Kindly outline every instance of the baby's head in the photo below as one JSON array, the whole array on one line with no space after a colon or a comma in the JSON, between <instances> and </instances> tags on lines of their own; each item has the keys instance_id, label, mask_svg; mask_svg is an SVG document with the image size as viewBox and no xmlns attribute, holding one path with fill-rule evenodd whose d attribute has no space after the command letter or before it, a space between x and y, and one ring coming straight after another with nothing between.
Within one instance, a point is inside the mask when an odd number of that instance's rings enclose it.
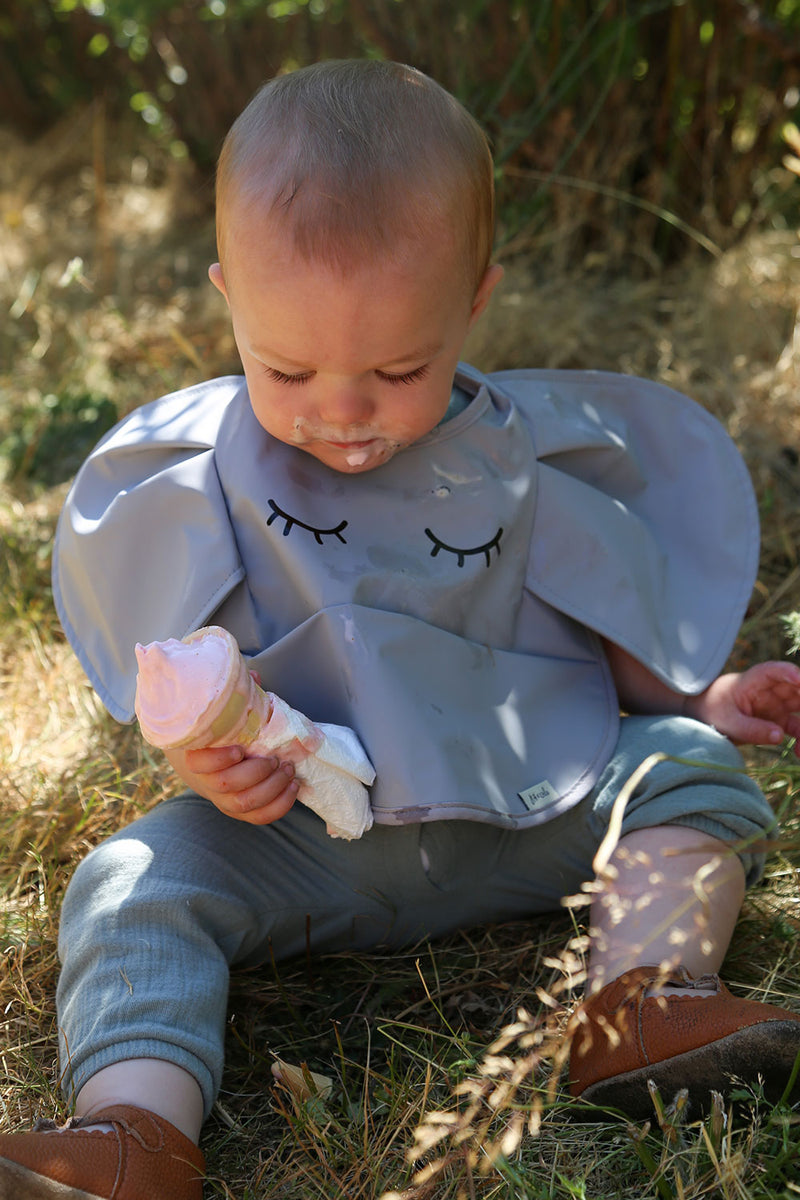
<instances>
[{"instance_id":1,"label":"baby's head","mask_svg":"<svg viewBox=\"0 0 800 1200\"><path fill-rule=\"evenodd\" d=\"M273 79L260 90L231 128L220 155L217 177L217 238L222 267L226 264L230 218L244 208L269 221L305 259L345 269L372 256L386 258L408 243L426 239L434 228L453 241L467 281L476 289L489 265L494 231L493 165L486 137L469 113L441 85L409 66L370 60L347 60L320 63Z\"/></svg>"},{"instance_id":2,"label":"baby's head","mask_svg":"<svg viewBox=\"0 0 800 1200\"><path fill-rule=\"evenodd\" d=\"M278 78L265 85L231 128L220 156L217 189L217 227L220 262L211 268L211 279L227 298L254 411L263 428L281 441L298 446L335 470L354 474L377 467L433 429L447 409L455 367L466 332L485 306L502 271L490 265L493 231L493 167L486 139L468 112L438 84L416 70L393 63L362 60L321 63Z\"/></svg>"}]
</instances>

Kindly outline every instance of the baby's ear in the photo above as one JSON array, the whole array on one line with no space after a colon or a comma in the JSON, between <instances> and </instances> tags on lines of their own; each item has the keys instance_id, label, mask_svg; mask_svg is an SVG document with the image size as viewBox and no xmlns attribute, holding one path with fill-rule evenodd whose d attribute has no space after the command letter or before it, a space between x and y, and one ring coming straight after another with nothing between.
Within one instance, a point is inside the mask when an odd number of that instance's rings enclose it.
<instances>
[{"instance_id":1,"label":"baby's ear","mask_svg":"<svg viewBox=\"0 0 800 1200\"><path fill-rule=\"evenodd\" d=\"M227 290L221 266L219 263L213 263L208 270L208 275L211 282L224 297L228 300Z\"/></svg>"},{"instance_id":2,"label":"baby's ear","mask_svg":"<svg viewBox=\"0 0 800 1200\"><path fill-rule=\"evenodd\" d=\"M495 288L502 278L504 273L504 268L497 264L489 266L475 293L469 323L470 329L485 309Z\"/></svg>"}]
</instances>

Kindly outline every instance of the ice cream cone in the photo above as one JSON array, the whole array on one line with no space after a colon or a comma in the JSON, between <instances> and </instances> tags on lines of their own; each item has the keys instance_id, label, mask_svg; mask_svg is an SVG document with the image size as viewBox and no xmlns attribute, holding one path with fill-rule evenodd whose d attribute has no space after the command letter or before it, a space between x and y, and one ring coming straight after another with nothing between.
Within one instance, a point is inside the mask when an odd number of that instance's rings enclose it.
<instances>
[{"instance_id":1,"label":"ice cream cone","mask_svg":"<svg viewBox=\"0 0 800 1200\"><path fill-rule=\"evenodd\" d=\"M245 747L248 757L277 756L281 761L295 763L295 774L301 785L298 799L323 817L330 835L350 839L361 836L374 823L366 786L374 781L374 770L354 732L343 726L316 724L275 695L261 689L251 675L232 635L219 626L202 627L182 640L171 639L135 647L138 669L135 709L145 740L163 749L193 749L234 744Z\"/></svg>"},{"instance_id":2,"label":"ice cream cone","mask_svg":"<svg viewBox=\"0 0 800 1200\"><path fill-rule=\"evenodd\" d=\"M183 640L170 639L135 648L139 670L134 708L146 741L164 749L181 748L193 749L215 745L246 744L252 741L261 727L269 718L271 706L267 695L254 681L232 635L222 627L210 626L191 633Z\"/></svg>"}]
</instances>

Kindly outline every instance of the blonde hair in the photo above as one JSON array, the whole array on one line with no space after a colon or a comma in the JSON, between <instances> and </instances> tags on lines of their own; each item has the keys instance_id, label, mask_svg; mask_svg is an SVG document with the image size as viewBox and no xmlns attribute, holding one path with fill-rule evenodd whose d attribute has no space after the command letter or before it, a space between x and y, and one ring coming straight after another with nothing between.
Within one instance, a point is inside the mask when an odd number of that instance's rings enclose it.
<instances>
[{"instance_id":1,"label":"blonde hair","mask_svg":"<svg viewBox=\"0 0 800 1200\"><path fill-rule=\"evenodd\" d=\"M420 239L433 228L453 238L466 279L476 289L490 261L494 227L493 165L487 139L475 120L451 94L417 69L395 63L365 59L322 62L270 80L255 96L233 125L223 145L217 169L217 240L221 264L225 265L227 223L231 205L243 203L285 223L295 249L306 258L343 269L372 255L391 254L400 241Z\"/></svg>"}]
</instances>

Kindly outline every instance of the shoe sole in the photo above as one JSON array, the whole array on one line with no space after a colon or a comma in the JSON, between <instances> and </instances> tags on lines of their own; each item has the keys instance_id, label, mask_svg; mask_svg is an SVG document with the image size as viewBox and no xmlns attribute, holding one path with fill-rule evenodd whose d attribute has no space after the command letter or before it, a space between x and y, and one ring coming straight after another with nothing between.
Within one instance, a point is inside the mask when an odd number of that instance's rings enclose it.
<instances>
[{"instance_id":1,"label":"shoe sole","mask_svg":"<svg viewBox=\"0 0 800 1200\"><path fill-rule=\"evenodd\" d=\"M782 1096L800 1048L800 1023L793 1021L769 1021L736 1032L709 1044L648 1066L595 1083L586 1088L578 1099L605 1108L614 1108L637 1120L653 1119L654 1107L648 1089L648 1080L655 1083L666 1106L681 1089L689 1089L689 1112L696 1117L709 1110L712 1091L729 1092L732 1079L745 1083L762 1079L765 1097L774 1103ZM800 1096L800 1075L791 1093L794 1100Z\"/></svg>"},{"instance_id":2,"label":"shoe sole","mask_svg":"<svg viewBox=\"0 0 800 1200\"><path fill-rule=\"evenodd\" d=\"M6 1159L0 1159L0 1200L105 1200L96 1194L52 1180Z\"/></svg>"}]
</instances>

